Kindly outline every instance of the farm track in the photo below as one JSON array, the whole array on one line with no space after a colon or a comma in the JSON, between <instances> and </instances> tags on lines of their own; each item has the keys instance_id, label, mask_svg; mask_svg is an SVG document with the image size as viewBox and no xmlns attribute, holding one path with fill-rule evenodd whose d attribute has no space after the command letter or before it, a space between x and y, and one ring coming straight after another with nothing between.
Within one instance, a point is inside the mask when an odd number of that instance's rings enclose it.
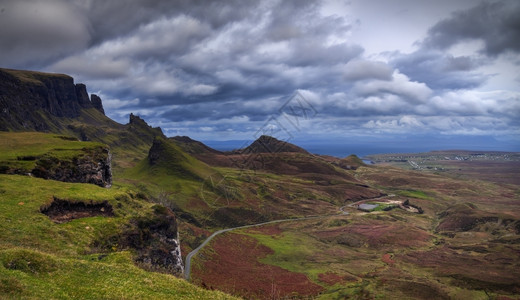
<instances>
[{"instance_id":1,"label":"farm track","mask_svg":"<svg viewBox=\"0 0 520 300\"><path fill-rule=\"evenodd\" d=\"M339 214L327 214L329 215L310 216L306 217L276 220L254 224L222 229L215 232L211 235L202 243L198 247L193 250L186 256L184 277L188 281L190 281L191 271L191 261L194 256L215 237L220 234L234 230L255 227L272 224L286 222L294 222L314 219L325 218L335 216ZM344 215L345 216L350 214L343 210L347 207L353 207L357 204L363 202L381 199L387 197L392 197L395 195L384 195L373 198L365 199L355 202L349 204L341 207L339 209L341 213L339 215Z\"/></svg>"}]
</instances>

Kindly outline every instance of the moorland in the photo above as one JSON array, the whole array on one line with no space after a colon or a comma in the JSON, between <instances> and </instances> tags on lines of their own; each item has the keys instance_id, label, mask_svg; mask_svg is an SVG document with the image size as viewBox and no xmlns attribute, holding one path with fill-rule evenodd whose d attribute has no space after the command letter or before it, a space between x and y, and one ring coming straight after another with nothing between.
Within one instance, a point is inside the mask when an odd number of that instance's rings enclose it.
<instances>
[{"instance_id":1,"label":"moorland","mask_svg":"<svg viewBox=\"0 0 520 300\"><path fill-rule=\"evenodd\" d=\"M188 137L166 137L160 128L153 128L138 116L130 115L128 124L119 124L105 116L100 98L87 95L85 86L77 84L68 75L0 69L0 204L0 293L3 298L164 299L175 298L210 299L242 297L248 299L309 298L332 299L518 299L520 294L520 197L518 153L457 152L391 155L369 157L376 164L366 164L354 154L343 158L313 154L298 146L271 136L261 136L244 148L228 152L218 151ZM186 259L190 255L188 280Z\"/></svg>"}]
</instances>

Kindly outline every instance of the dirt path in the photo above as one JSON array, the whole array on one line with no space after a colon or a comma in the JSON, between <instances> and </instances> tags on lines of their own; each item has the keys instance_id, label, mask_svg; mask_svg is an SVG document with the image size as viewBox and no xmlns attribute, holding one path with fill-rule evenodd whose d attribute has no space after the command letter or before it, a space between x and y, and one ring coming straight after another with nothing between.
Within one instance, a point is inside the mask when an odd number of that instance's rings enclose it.
<instances>
[{"instance_id":1,"label":"dirt path","mask_svg":"<svg viewBox=\"0 0 520 300\"><path fill-rule=\"evenodd\" d=\"M186 256L184 277L188 281L190 280L191 270L191 261L194 256L216 236L223 233L239 229L262 226L265 225L284 222L299 221L337 216L337 214L330 215L312 216L307 217L277 220L271 221L255 224L236 227L219 230L215 232L210 236L201 244L193 250ZM343 210L347 207L354 207L356 204L367 201L375 200L387 197L392 197L395 195L386 195L373 198L365 199L343 206L339 208L341 215L348 215L349 213Z\"/></svg>"},{"instance_id":2,"label":"dirt path","mask_svg":"<svg viewBox=\"0 0 520 300\"><path fill-rule=\"evenodd\" d=\"M185 267L185 271L184 276L186 280L190 281L191 261L192 257L194 256L217 235L234 230L260 226L277 223L286 222L307 220L321 218L329 217L335 215L325 215L321 216L314 216L298 218L288 219L284 219L271 221L255 224L236 227L219 230L215 232L210 236L200 245L195 249L190 252L186 257Z\"/></svg>"}]
</instances>

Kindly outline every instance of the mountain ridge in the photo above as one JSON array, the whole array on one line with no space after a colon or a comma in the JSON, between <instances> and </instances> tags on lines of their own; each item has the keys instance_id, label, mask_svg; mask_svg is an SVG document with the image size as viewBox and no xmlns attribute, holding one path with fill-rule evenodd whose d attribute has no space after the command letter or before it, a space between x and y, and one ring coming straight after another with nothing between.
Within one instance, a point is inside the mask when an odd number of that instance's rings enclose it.
<instances>
[{"instance_id":1,"label":"mountain ridge","mask_svg":"<svg viewBox=\"0 0 520 300\"><path fill-rule=\"evenodd\" d=\"M104 115L104 110L101 98L93 93L89 98L86 87L83 83L75 83L73 78L64 74L48 73L7 69L0 69L0 130L31 130L43 131L52 129L47 122L50 116L58 117L73 118L79 117L83 109L93 108Z\"/></svg>"}]
</instances>

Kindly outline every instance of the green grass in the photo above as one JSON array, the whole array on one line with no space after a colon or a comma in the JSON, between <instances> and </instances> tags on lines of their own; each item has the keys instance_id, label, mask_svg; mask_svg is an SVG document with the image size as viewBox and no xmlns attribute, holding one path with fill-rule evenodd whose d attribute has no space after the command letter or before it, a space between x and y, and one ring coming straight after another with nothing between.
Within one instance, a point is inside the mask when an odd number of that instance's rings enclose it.
<instances>
[{"instance_id":1,"label":"green grass","mask_svg":"<svg viewBox=\"0 0 520 300\"><path fill-rule=\"evenodd\" d=\"M272 249L274 253L259 260L263 263L278 266L290 271L305 274L314 281L317 282L318 274L328 272L327 265L313 263L311 257L316 254L317 249L322 248L322 245L305 234L292 231L285 231L281 236L272 236L263 234L249 233L244 234L255 238L259 243ZM236 233L244 233L239 231Z\"/></svg>"},{"instance_id":2,"label":"green grass","mask_svg":"<svg viewBox=\"0 0 520 300\"><path fill-rule=\"evenodd\" d=\"M18 169L28 173L35 167L36 163L39 159L55 159L69 161L76 157L97 151L98 149L107 147L101 143L87 142L81 142L73 137L51 134L32 132L15 133L7 132L0 132L0 168L3 166L8 169Z\"/></svg>"},{"instance_id":3,"label":"green grass","mask_svg":"<svg viewBox=\"0 0 520 300\"><path fill-rule=\"evenodd\" d=\"M94 243L119 233L131 218L148 214L153 210L153 204L138 199L133 192L117 186L109 189L87 184L66 183L16 175L0 175L0 264L0 292L3 298L45 299L68 299L72 298L93 299L157 299L176 298L199 299L210 298L223 299L229 297L223 294L202 290L170 275L146 272L134 266L130 252L117 252L106 250L99 254L95 254ZM95 217L78 219L62 224L56 224L39 211L41 207L49 204L53 197L78 201L98 202L107 200L115 209L115 217Z\"/></svg>"},{"instance_id":4,"label":"green grass","mask_svg":"<svg viewBox=\"0 0 520 300\"><path fill-rule=\"evenodd\" d=\"M90 184L68 183L25 176L0 174L0 259L0 299L69 299L73 298L88 299L228 299L232 297L219 292L203 290L171 275L148 272L134 265L134 252L119 247L118 238L131 228L134 221L146 219L155 214L155 204L144 200L144 196L129 185L116 183L109 189ZM0 133L0 163L19 163L19 157L38 157L52 154L63 159L70 159L84 152L104 145L99 143L83 142L53 134L31 133ZM55 198L75 202L99 203L107 201L113 207L114 217L99 216L76 219L60 224L55 223L47 216L41 213L41 209L48 206ZM30 164L33 160L21 160Z\"/></svg>"},{"instance_id":5,"label":"green grass","mask_svg":"<svg viewBox=\"0 0 520 300\"><path fill-rule=\"evenodd\" d=\"M134 266L130 261L129 253L118 253L101 259L87 260L61 258L51 254L19 248L0 251L0 293L3 299L43 299L183 299L230 299L234 298L223 293L205 290L194 286L183 280L169 275L147 272Z\"/></svg>"},{"instance_id":6,"label":"green grass","mask_svg":"<svg viewBox=\"0 0 520 300\"><path fill-rule=\"evenodd\" d=\"M404 197L408 197L420 199L429 200L433 200L434 198L428 195L424 192L419 190L406 190L402 191L399 191L397 194Z\"/></svg>"},{"instance_id":7,"label":"green grass","mask_svg":"<svg viewBox=\"0 0 520 300\"><path fill-rule=\"evenodd\" d=\"M42 81L40 80L43 78L68 78L73 79L69 76L64 74L50 73L46 73L34 71L17 70L13 69L7 69L1 68L0 70L5 72L15 77L21 81L34 84L43 85Z\"/></svg>"},{"instance_id":8,"label":"green grass","mask_svg":"<svg viewBox=\"0 0 520 300\"><path fill-rule=\"evenodd\" d=\"M108 189L89 184L67 183L15 175L0 175L0 215L4 221L0 223L0 249L7 249L13 247L28 247L68 256L79 255L90 251L90 244L97 238L110 235L117 231L119 227L126 222L129 215L137 215L151 209L152 204L135 199L123 189L114 188ZM115 217L110 218L98 217L79 219L63 224L55 224L45 215L40 212L40 208L50 204L54 197L74 201L97 202L108 201L115 209Z\"/></svg>"}]
</instances>

